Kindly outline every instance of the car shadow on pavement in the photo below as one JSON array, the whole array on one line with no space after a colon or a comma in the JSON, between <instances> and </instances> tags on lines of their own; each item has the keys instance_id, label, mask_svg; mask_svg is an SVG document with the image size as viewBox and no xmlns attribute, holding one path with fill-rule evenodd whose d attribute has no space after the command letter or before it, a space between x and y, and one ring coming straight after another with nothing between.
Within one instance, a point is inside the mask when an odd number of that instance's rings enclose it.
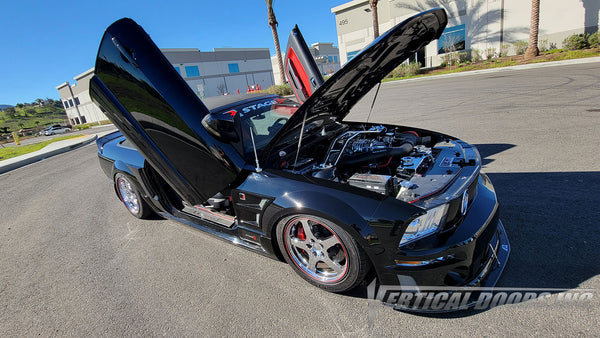
<instances>
[{"instance_id":1,"label":"car shadow on pavement","mask_svg":"<svg viewBox=\"0 0 600 338\"><path fill-rule=\"evenodd\" d=\"M515 145L509 144L477 144L473 145L478 149L482 159L482 165L485 166L489 164L495 160L489 158L494 155L515 147Z\"/></svg>"},{"instance_id":2,"label":"car shadow on pavement","mask_svg":"<svg viewBox=\"0 0 600 338\"><path fill-rule=\"evenodd\" d=\"M496 287L531 288L574 289L590 279L600 274L600 234L597 223L600 218L600 172L594 172L542 172L520 173L487 173L494 184L500 206L500 217L508 235L511 246L511 253L506 267ZM484 158L513 147L510 145L493 144L477 146ZM482 310L468 310L441 314L423 314L441 318L455 318L469 316L482 312ZM351 296L367 298L367 286L363 285L347 294ZM561 292L548 290L552 294Z\"/></svg>"}]
</instances>

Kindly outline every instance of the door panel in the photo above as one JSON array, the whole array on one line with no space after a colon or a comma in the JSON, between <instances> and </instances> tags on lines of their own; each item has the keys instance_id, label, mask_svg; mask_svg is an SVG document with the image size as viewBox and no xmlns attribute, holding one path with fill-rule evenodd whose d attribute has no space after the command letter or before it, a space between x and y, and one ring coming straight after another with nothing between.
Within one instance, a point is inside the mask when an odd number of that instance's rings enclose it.
<instances>
[{"instance_id":1,"label":"door panel","mask_svg":"<svg viewBox=\"0 0 600 338\"><path fill-rule=\"evenodd\" d=\"M299 29L296 25L291 32L288 41L285 64L285 70L286 76L299 102L302 103L319 87L324 83L324 79L320 72L316 63Z\"/></svg>"},{"instance_id":2,"label":"door panel","mask_svg":"<svg viewBox=\"0 0 600 338\"><path fill-rule=\"evenodd\" d=\"M202 203L234 181L244 164L242 157L231 145L214 139L204 128L201 123L203 117L211 113L176 71L140 26L130 19L121 19L107 29L100 45L95 68L95 75L90 84L90 96L102 107L109 118L136 147L146 159L184 200L192 204Z\"/></svg>"}]
</instances>

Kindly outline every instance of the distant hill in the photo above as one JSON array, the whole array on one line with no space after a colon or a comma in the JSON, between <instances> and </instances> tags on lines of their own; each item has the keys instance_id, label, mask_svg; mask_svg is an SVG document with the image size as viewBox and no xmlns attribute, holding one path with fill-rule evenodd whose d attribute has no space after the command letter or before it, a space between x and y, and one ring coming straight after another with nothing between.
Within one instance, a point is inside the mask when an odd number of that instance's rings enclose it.
<instances>
[{"instance_id":1,"label":"distant hill","mask_svg":"<svg viewBox=\"0 0 600 338\"><path fill-rule=\"evenodd\" d=\"M61 102L56 100L52 105L48 105L42 106L30 104L19 108L19 106L15 106L12 112L5 109L0 112L0 130L3 129L8 128L8 132L15 131L21 129L27 129L31 128L40 129L48 125L68 123L68 119Z\"/></svg>"},{"instance_id":2,"label":"distant hill","mask_svg":"<svg viewBox=\"0 0 600 338\"><path fill-rule=\"evenodd\" d=\"M6 104L0 104L0 110L11 107L15 107L14 106Z\"/></svg>"}]
</instances>

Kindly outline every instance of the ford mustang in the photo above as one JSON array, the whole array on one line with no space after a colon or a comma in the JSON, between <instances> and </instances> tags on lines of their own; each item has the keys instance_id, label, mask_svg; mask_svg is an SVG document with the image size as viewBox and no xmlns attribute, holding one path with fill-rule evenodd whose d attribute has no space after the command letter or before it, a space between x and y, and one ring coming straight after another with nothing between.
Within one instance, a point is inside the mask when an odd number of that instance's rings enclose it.
<instances>
[{"instance_id":1,"label":"ford mustang","mask_svg":"<svg viewBox=\"0 0 600 338\"><path fill-rule=\"evenodd\" d=\"M298 29L292 30L286 54L285 73L296 95L296 100L265 94L231 95L200 100L139 25L130 19L121 19L110 26L102 37L89 93L119 130L97 140L101 168L114 182L115 192L132 215L143 219L153 213L179 221L251 250L284 260L306 281L331 292L342 292L356 288L372 270L380 284L400 286L407 281L414 285L456 288L494 286L507 262L510 249L506 234L498 215L498 204L492 183L481 170L481 158L475 147L454 137L436 132L397 125L349 122L342 121L355 103L380 82L384 76L420 48L440 37L448 20L443 9L434 9L411 17L383 34L326 81L322 77Z\"/></svg>"}]
</instances>

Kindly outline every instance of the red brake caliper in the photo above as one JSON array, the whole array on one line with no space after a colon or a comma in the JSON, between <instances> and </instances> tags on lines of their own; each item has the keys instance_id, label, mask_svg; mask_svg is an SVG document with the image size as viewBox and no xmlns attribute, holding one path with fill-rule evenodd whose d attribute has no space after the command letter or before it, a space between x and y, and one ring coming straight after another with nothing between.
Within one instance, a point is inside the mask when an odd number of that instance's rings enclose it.
<instances>
[{"instance_id":1,"label":"red brake caliper","mask_svg":"<svg viewBox=\"0 0 600 338\"><path fill-rule=\"evenodd\" d=\"M306 239L306 235L302 226L301 226L297 228L297 235L296 237L302 241L305 241Z\"/></svg>"}]
</instances>

